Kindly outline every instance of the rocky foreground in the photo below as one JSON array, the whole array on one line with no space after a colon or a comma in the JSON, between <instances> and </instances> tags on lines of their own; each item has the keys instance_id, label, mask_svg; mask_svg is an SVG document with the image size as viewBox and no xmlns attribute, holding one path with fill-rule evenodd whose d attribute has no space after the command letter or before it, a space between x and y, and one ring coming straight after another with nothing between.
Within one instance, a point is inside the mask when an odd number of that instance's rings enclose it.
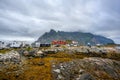
<instances>
[{"instance_id":1,"label":"rocky foreground","mask_svg":"<svg viewBox=\"0 0 120 80\"><path fill-rule=\"evenodd\" d=\"M74 60L69 62L66 62L51 66L53 67L53 72L54 80L119 80L120 78L120 61L110 60L111 59L96 58L92 57L90 58L86 58L78 60Z\"/></svg>"},{"instance_id":2,"label":"rocky foreground","mask_svg":"<svg viewBox=\"0 0 120 80\"><path fill-rule=\"evenodd\" d=\"M110 48L100 47L102 48L96 47L70 47L66 48L60 47L55 47L57 48L38 49L34 49L30 50L20 49L16 51L13 50L5 53L3 54L2 52L0 55L0 80L120 80L120 50L115 48Z\"/></svg>"}]
</instances>

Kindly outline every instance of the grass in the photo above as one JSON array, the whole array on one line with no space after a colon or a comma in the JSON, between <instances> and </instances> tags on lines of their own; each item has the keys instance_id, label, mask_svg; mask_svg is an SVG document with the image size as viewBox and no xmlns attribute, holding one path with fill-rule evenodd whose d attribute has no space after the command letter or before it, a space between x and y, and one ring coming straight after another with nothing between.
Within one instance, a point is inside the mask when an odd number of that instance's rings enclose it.
<instances>
[{"instance_id":1,"label":"grass","mask_svg":"<svg viewBox=\"0 0 120 80\"><path fill-rule=\"evenodd\" d=\"M11 49L1 49L0 52L1 53L3 54L7 52L11 51Z\"/></svg>"},{"instance_id":2,"label":"grass","mask_svg":"<svg viewBox=\"0 0 120 80\"><path fill-rule=\"evenodd\" d=\"M56 54L48 54L47 58L48 57L57 58L63 58L76 59L84 59L82 58L87 57L87 55L81 54L71 54L63 52L59 52Z\"/></svg>"},{"instance_id":3,"label":"grass","mask_svg":"<svg viewBox=\"0 0 120 80\"><path fill-rule=\"evenodd\" d=\"M63 62L69 61L73 60L70 58L73 56L69 56L69 57L65 54L63 53L59 53L61 54L53 54L46 56L48 57L42 58L37 58L27 59L26 62L26 64L22 67L25 68L24 72L20 74L19 73L19 77L18 75L17 78L15 73L12 72L14 72L13 68L15 68L14 65L9 67L9 70L5 70L4 72L0 72L0 80L52 80L52 71L51 73L52 68L51 66L53 63L56 64ZM11 72L11 74L9 75L6 74L6 72ZM44 64L40 65L41 61L42 63Z\"/></svg>"},{"instance_id":4,"label":"grass","mask_svg":"<svg viewBox=\"0 0 120 80\"><path fill-rule=\"evenodd\" d=\"M10 48L8 49L0 49L0 53L4 54L12 50L13 50L17 51L21 49L22 48Z\"/></svg>"},{"instance_id":5,"label":"grass","mask_svg":"<svg viewBox=\"0 0 120 80\"><path fill-rule=\"evenodd\" d=\"M52 80L52 73L51 72L52 68L52 64L57 64L62 62L71 61L72 60L70 55L69 58L66 54L62 53L58 54L51 54L44 58L38 58L30 59L26 60L28 61L28 66L30 67L26 70L24 74L28 74L26 75L25 76L25 80L30 80L32 78L34 80ZM39 65L39 63L42 63L40 62L45 63L43 65Z\"/></svg>"},{"instance_id":6,"label":"grass","mask_svg":"<svg viewBox=\"0 0 120 80\"><path fill-rule=\"evenodd\" d=\"M120 53L115 54L117 53L110 53L106 55L107 58L116 60L120 61Z\"/></svg>"}]
</instances>

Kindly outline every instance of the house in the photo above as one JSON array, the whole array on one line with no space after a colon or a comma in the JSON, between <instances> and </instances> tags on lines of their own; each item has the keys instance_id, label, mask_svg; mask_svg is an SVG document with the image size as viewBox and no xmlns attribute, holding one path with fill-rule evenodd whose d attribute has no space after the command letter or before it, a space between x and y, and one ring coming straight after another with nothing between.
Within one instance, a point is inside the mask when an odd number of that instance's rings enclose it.
<instances>
[{"instance_id":1,"label":"house","mask_svg":"<svg viewBox=\"0 0 120 80\"><path fill-rule=\"evenodd\" d=\"M52 45L47 43L45 44L40 44L40 47L50 47Z\"/></svg>"},{"instance_id":2,"label":"house","mask_svg":"<svg viewBox=\"0 0 120 80\"><path fill-rule=\"evenodd\" d=\"M0 41L0 49L2 49L9 48L7 47L8 43L4 41Z\"/></svg>"},{"instance_id":3,"label":"house","mask_svg":"<svg viewBox=\"0 0 120 80\"><path fill-rule=\"evenodd\" d=\"M67 46L70 47L77 47L78 46L78 42L76 41L71 40L71 42L69 39L69 43L67 39L67 41Z\"/></svg>"},{"instance_id":4,"label":"house","mask_svg":"<svg viewBox=\"0 0 120 80\"><path fill-rule=\"evenodd\" d=\"M11 42L10 43L10 48L17 48L21 47L22 43L18 41L13 41Z\"/></svg>"},{"instance_id":5,"label":"house","mask_svg":"<svg viewBox=\"0 0 120 80\"><path fill-rule=\"evenodd\" d=\"M53 42L52 40L52 45L66 45L67 44L66 41L62 40L54 40Z\"/></svg>"},{"instance_id":6,"label":"house","mask_svg":"<svg viewBox=\"0 0 120 80\"><path fill-rule=\"evenodd\" d=\"M5 47L5 42L0 41L0 49L6 48Z\"/></svg>"},{"instance_id":7,"label":"house","mask_svg":"<svg viewBox=\"0 0 120 80\"><path fill-rule=\"evenodd\" d=\"M40 47L40 42L35 42L34 47Z\"/></svg>"},{"instance_id":8,"label":"house","mask_svg":"<svg viewBox=\"0 0 120 80\"><path fill-rule=\"evenodd\" d=\"M29 44L25 41L0 41L0 49L11 48L16 48L25 47L27 45L31 46L29 45L31 44Z\"/></svg>"},{"instance_id":9,"label":"house","mask_svg":"<svg viewBox=\"0 0 120 80\"><path fill-rule=\"evenodd\" d=\"M87 46L90 47L92 46L91 43L87 43Z\"/></svg>"},{"instance_id":10,"label":"house","mask_svg":"<svg viewBox=\"0 0 120 80\"><path fill-rule=\"evenodd\" d=\"M36 48L43 47L50 47L52 45L48 43L44 43L36 42L31 45Z\"/></svg>"},{"instance_id":11,"label":"house","mask_svg":"<svg viewBox=\"0 0 120 80\"><path fill-rule=\"evenodd\" d=\"M9 47L12 48L17 48L29 46L31 45L25 41L10 41L9 43Z\"/></svg>"},{"instance_id":12,"label":"house","mask_svg":"<svg viewBox=\"0 0 120 80\"><path fill-rule=\"evenodd\" d=\"M72 45L75 47L79 46L78 45L78 42L76 41L72 41Z\"/></svg>"}]
</instances>

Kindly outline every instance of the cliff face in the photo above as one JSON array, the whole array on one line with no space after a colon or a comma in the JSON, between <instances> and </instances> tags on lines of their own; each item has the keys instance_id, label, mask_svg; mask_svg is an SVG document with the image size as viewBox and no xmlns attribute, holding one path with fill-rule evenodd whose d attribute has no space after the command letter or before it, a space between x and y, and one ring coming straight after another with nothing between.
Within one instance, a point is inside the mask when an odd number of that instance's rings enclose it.
<instances>
[{"instance_id":1,"label":"cliff face","mask_svg":"<svg viewBox=\"0 0 120 80\"><path fill-rule=\"evenodd\" d=\"M76 32L68 32L60 31L56 32L55 30L51 29L50 32L47 32L45 33L40 37L39 38L37 41L37 42L46 43L51 43L51 41L56 40L72 40L77 41L80 43L78 44L87 45L85 44L90 43L94 45L95 44L105 44L112 43L113 45L114 41L105 37L96 35L90 33Z\"/></svg>"}]
</instances>

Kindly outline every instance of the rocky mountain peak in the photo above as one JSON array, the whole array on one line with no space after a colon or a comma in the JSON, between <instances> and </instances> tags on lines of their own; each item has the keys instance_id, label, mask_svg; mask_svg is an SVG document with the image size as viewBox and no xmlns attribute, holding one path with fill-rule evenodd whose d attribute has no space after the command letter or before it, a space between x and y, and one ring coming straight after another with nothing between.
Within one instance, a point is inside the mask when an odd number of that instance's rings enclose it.
<instances>
[{"instance_id":1,"label":"rocky mountain peak","mask_svg":"<svg viewBox=\"0 0 120 80\"><path fill-rule=\"evenodd\" d=\"M50 33L56 33L56 32L53 28L52 30L51 28Z\"/></svg>"},{"instance_id":2,"label":"rocky mountain peak","mask_svg":"<svg viewBox=\"0 0 120 80\"><path fill-rule=\"evenodd\" d=\"M110 39L103 36L95 35L91 33L85 33L76 31L78 32L72 32L58 31L58 32L53 29L52 29L48 32L47 32L41 36L39 38L37 41L37 42L46 43L50 43L54 40L72 40L76 41L80 44L83 45L87 45L87 43L91 43L92 45L99 44L106 44L110 43L114 44L114 41Z\"/></svg>"}]
</instances>

